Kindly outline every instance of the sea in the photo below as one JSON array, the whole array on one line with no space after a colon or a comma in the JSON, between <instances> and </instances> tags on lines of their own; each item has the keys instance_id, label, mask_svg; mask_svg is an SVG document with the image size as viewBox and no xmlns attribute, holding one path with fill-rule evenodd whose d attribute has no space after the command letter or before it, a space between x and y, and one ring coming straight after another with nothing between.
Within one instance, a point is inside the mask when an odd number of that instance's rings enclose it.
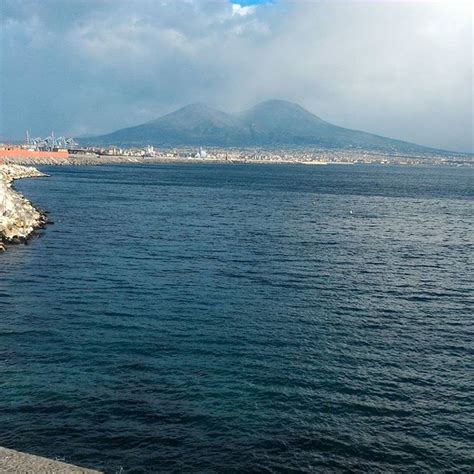
<instances>
[{"instance_id":1,"label":"sea","mask_svg":"<svg viewBox=\"0 0 474 474\"><path fill-rule=\"evenodd\" d=\"M10 246L0 257L0 442L2 446L112 473L178 472L270 473L275 472L474 472L474 168L463 167L352 165L329 166L182 163L80 167L40 167L50 178L18 180L14 185L54 221L27 245Z\"/></svg>"}]
</instances>

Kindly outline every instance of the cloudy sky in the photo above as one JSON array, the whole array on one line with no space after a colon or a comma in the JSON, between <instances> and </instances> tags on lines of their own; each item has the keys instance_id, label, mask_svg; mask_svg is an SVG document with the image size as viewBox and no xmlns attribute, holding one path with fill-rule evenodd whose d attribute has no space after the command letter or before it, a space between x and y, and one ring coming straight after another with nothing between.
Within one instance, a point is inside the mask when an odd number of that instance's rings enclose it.
<instances>
[{"instance_id":1,"label":"cloudy sky","mask_svg":"<svg viewBox=\"0 0 474 474\"><path fill-rule=\"evenodd\" d=\"M240 110L266 99L279 98L296 102L332 123L431 146L461 151L473 151L473 70L472 2L461 0L431 1L291 0L258 1L198 0L0 0L0 140L21 138L27 128L35 136L50 133L74 135L105 132L147 121L192 102L202 102L227 111Z\"/></svg>"}]
</instances>

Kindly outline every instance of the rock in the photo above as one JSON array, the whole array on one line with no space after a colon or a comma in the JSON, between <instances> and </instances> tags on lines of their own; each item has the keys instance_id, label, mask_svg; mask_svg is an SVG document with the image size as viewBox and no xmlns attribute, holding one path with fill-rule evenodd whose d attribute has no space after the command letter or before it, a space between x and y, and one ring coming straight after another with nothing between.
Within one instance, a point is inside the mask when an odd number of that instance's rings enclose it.
<instances>
[{"instance_id":1,"label":"rock","mask_svg":"<svg viewBox=\"0 0 474 474\"><path fill-rule=\"evenodd\" d=\"M12 187L12 182L16 179L47 176L34 168L11 164L9 165L0 165L0 252L6 250L6 243L12 243L25 242L37 228L44 226L47 222L46 215L38 210L23 196Z\"/></svg>"}]
</instances>

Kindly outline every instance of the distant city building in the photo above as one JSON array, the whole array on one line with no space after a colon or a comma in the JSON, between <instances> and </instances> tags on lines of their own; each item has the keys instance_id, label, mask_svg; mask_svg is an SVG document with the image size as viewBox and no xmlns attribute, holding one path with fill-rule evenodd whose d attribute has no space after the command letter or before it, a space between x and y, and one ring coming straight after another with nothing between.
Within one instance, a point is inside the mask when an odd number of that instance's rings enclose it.
<instances>
[{"instance_id":1,"label":"distant city building","mask_svg":"<svg viewBox=\"0 0 474 474\"><path fill-rule=\"evenodd\" d=\"M149 157L153 157L156 156L156 153L153 146L149 145L145 148L145 156Z\"/></svg>"},{"instance_id":2,"label":"distant city building","mask_svg":"<svg viewBox=\"0 0 474 474\"><path fill-rule=\"evenodd\" d=\"M201 147L200 146L198 153L196 153L195 158L206 158L208 155L206 151Z\"/></svg>"}]
</instances>

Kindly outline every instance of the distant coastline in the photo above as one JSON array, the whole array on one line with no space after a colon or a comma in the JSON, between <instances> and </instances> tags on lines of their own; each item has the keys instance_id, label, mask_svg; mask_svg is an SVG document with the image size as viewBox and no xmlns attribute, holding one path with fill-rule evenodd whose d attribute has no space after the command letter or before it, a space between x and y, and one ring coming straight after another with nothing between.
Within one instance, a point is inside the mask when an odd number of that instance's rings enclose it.
<instances>
[{"instance_id":1,"label":"distant coastline","mask_svg":"<svg viewBox=\"0 0 474 474\"><path fill-rule=\"evenodd\" d=\"M395 165L431 165L474 166L474 155L457 153L441 155L411 154L391 154L379 152L360 150L345 150L341 149L327 150L311 148L254 149L250 148L210 148L205 150L190 146L175 148L156 149L149 147L122 148L115 146L109 147L88 147L81 151L71 150L64 156L32 156L26 152L22 157L21 152L15 156L2 155L2 150L0 146L0 163L30 166L79 165L126 164L181 163L264 164L296 164L313 165L336 164L372 164Z\"/></svg>"}]
</instances>

